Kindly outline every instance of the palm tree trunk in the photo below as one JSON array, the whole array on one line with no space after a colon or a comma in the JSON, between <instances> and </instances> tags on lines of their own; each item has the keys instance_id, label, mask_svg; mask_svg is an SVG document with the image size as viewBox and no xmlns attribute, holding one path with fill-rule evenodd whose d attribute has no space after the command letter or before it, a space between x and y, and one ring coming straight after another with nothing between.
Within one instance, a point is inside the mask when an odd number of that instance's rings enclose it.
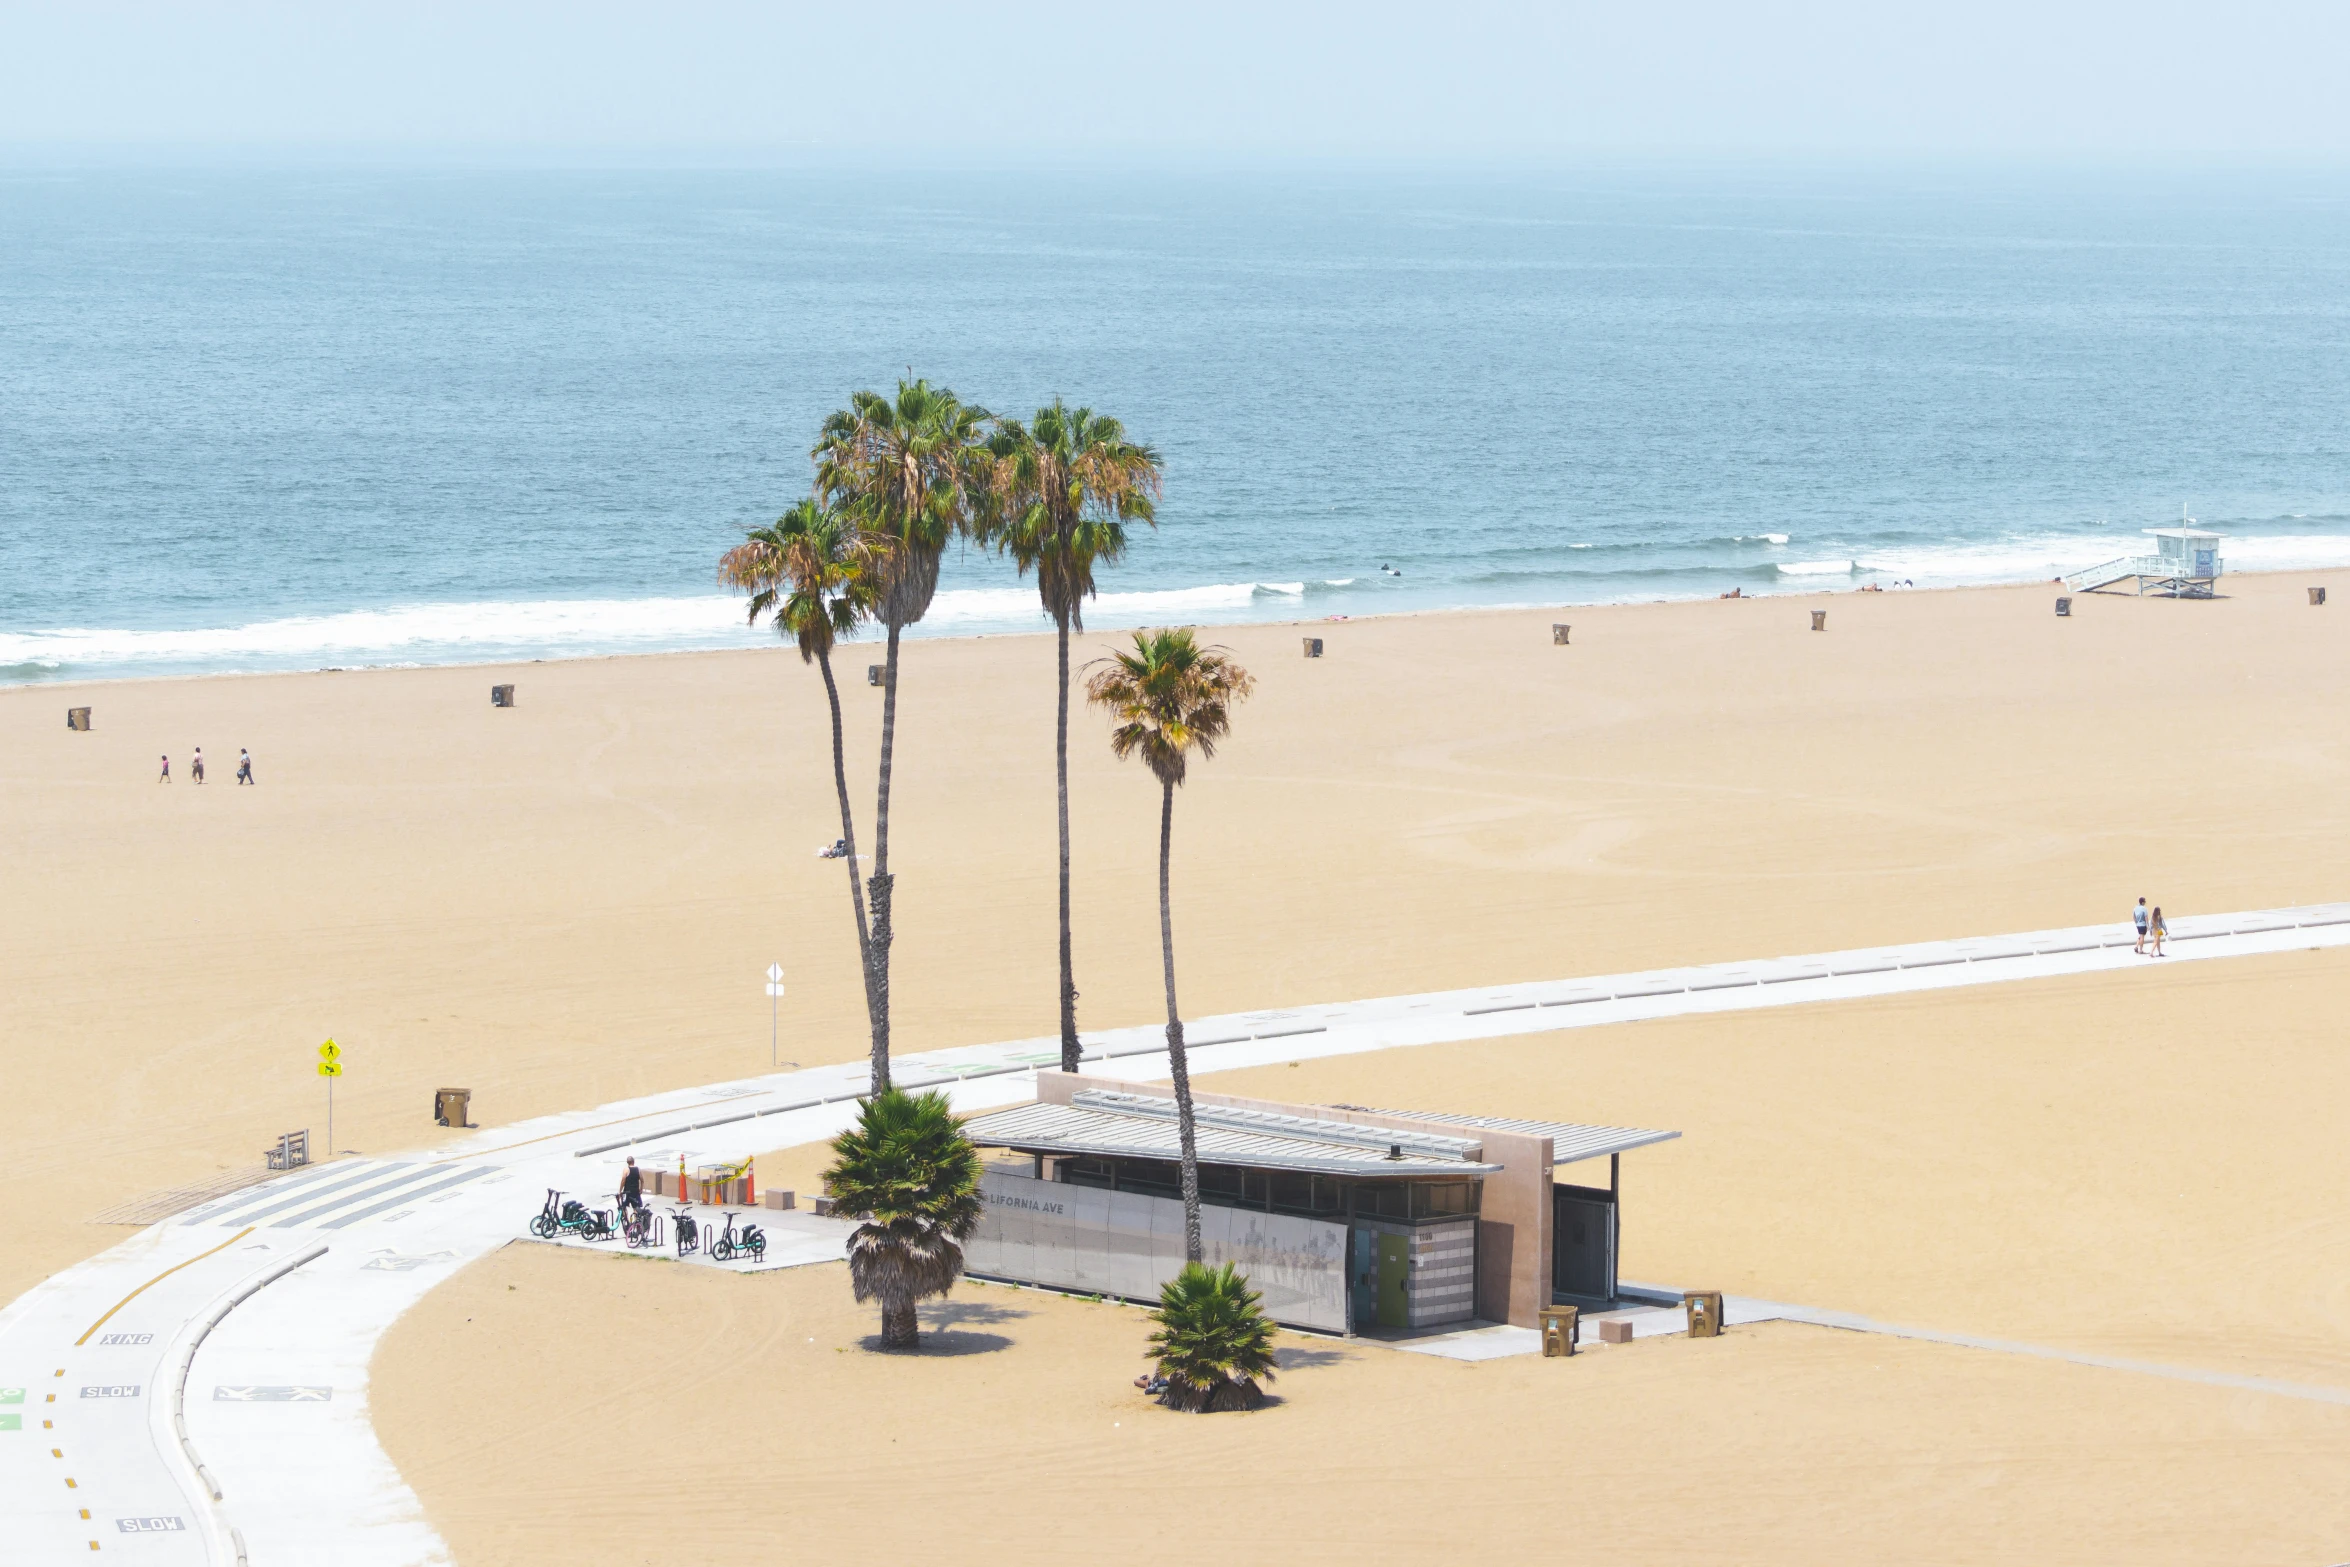
<instances>
[{"instance_id":1,"label":"palm tree trunk","mask_svg":"<svg viewBox=\"0 0 2350 1567\"><path fill-rule=\"evenodd\" d=\"M1179 1113L1181 1191L1185 1220L1186 1261L1192 1263L1203 1262L1195 1123L1183 1031L1177 1004L1171 916L1170 879L1172 813L1175 784L1170 781L1163 783L1159 883L1163 965L1168 1016L1166 1031L1172 1077Z\"/></svg>"},{"instance_id":2,"label":"palm tree trunk","mask_svg":"<svg viewBox=\"0 0 2350 1567\"><path fill-rule=\"evenodd\" d=\"M1060 1018L1062 1070L1074 1073L1080 1068L1080 1050L1075 1009L1078 996L1073 973L1071 899L1071 861L1068 772L1069 672L1070 621L1067 612L1058 613L1058 698L1056 740L1056 760L1058 803Z\"/></svg>"},{"instance_id":3,"label":"palm tree trunk","mask_svg":"<svg viewBox=\"0 0 2350 1567\"><path fill-rule=\"evenodd\" d=\"M884 680L884 708L879 761L875 859L869 889L872 924L868 969L871 1016L871 1092L878 1096L890 1086L889 964L892 935L891 912L893 881L888 869L889 817L894 747L894 729L901 630L901 624L893 618L888 625Z\"/></svg>"},{"instance_id":4,"label":"palm tree trunk","mask_svg":"<svg viewBox=\"0 0 2350 1567\"><path fill-rule=\"evenodd\" d=\"M832 728L833 768L841 817L842 841L847 852L847 873L859 943L860 969L866 996L870 1024L873 1013L871 943L864 892L858 873L852 808L846 779L842 711L828 649L819 649L817 656L829 704Z\"/></svg>"},{"instance_id":5,"label":"palm tree trunk","mask_svg":"<svg viewBox=\"0 0 2350 1567\"><path fill-rule=\"evenodd\" d=\"M918 1322L915 1299L909 1294L891 1294L884 1299L882 1317L882 1347L886 1349L913 1349L918 1347Z\"/></svg>"}]
</instances>

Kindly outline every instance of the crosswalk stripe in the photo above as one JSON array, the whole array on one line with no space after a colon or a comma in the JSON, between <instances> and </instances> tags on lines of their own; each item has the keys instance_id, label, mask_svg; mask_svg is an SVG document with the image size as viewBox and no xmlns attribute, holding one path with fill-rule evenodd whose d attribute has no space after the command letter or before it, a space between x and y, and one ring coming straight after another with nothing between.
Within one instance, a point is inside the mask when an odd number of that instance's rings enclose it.
<instances>
[{"instance_id":1,"label":"crosswalk stripe","mask_svg":"<svg viewBox=\"0 0 2350 1567\"><path fill-rule=\"evenodd\" d=\"M400 1173L353 1191L347 1191L322 1202L308 1206L275 1221L272 1228L289 1228L309 1223L325 1215L392 1190L428 1179L437 1172L430 1166L403 1167ZM380 1170L375 1173L381 1177L388 1173Z\"/></svg>"},{"instance_id":2,"label":"crosswalk stripe","mask_svg":"<svg viewBox=\"0 0 2350 1567\"><path fill-rule=\"evenodd\" d=\"M338 1229L401 1204L421 1199L434 1193L490 1173L493 1167L476 1167L447 1177L431 1185L404 1192L372 1206L355 1212L341 1215L322 1224L321 1228Z\"/></svg>"},{"instance_id":3,"label":"crosswalk stripe","mask_svg":"<svg viewBox=\"0 0 2350 1567\"><path fill-rule=\"evenodd\" d=\"M313 1186L287 1199L257 1211L248 1212L229 1222L255 1222L303 1205L329 1193L346 1189L381 1177L390 1170L412 1168L407 1163L370 1163L368 1167L329 1184Z\"/></svg>"}]
</instances>

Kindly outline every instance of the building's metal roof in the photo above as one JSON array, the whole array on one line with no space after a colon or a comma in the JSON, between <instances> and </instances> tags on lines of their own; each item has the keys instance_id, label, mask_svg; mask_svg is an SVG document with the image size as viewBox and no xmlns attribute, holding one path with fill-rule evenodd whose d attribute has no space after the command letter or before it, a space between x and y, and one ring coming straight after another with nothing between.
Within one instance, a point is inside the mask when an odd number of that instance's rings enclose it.
<instances>
[{"instance_id":1,"label":"building's metal roof","mask_svg":"<svg viewBox=\"0 0 2350 1567\"><path fill-rule=\"evenodd\" d=\"M1333 1107L1371 1114L1395 1116L1475 1129L1549 1138L1553 1145L1553 1165L1564 1165L1679 1138L1677 1131L1601 1126L1431 1112L1374 1109L1341 1104Z\"/></svg>"},{"instance_id":2,"label":"building's metal roof","mask_svg":"<svg viewBox=\"0 0 2350 1567\"><path fill-rule=\"evenodd\" d=\"M1482 1155L1479 1138L1451 1137L1422 1130L1379 1126L1256 1109L1200 1104L1194 1110L1195 1126L1308 1140L1314 1142L1375 1148L1383 1154L1394 1147L1410 1155L1471 1161ZM1078 1108L1173 1121L1177 1115L1177 1103L1170 1097L1105 1090L1079 1090L1072 1098Z\"/></svg>"},{"instance_id":3,"label":"building's metal roof","mask_svg":"<svg viewBox=\"0 0 2350 1567\"><path fill-rule=\"evenodd\" d=\"M1388 1158L1387 1148L1196 1123L1195 1152L1202 1163L1286 1170L1354 1179L1482 1177L1501 1173L1502 1167L1461 1158L1413 1154ZM1108 1110L1040 1103L976 1118L963 1124L965 1132L975 1144L1057 1155L1078 1154L1174 1160L1180 1157L1179 1128L1170 1115L1114 1113ZM1295 1117L1302 1125L1319 1124Z\"/></svg>"}]
</instances>

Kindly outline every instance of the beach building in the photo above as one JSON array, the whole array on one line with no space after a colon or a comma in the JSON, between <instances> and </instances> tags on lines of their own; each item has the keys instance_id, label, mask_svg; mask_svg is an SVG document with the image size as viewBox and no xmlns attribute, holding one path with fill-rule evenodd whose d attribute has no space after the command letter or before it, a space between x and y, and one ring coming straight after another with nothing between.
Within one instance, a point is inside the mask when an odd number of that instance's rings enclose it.
<instances>
[{"instance_id":1,"label":"beach building","mask_svg":"<svg viewBox=\"0 0 2350 1567\"><path fill-rule=\"evenodd\" d=\"M2225 535L2183 526L2145 529L2144 533L2155 541L2154 553L2124 556L2066 576L2062 581L2075 591L2090 592L2112 589L2127 581L2139 595L2197 598L2212 598L2224 566L2218 549Z\"/></svg>"},{"instance_id":2,"label":"beach building","mask_svg":"<svg viewBox=\"0 0 2350 1567\"><path fill-rule=\"evenodd\" d=\"M1306 1105L1194 1092L1205 1258L1239 1265L1278 1323L1330 1333L1397 1333L1490 1322L1536 1327L1541 1308L1561 1301L1589 1306L1617 1299L1622 1153L1679 1136L1675 1132L1336 1105ZM1151 1301L1184 1264L1178 1128L1172 1088L1044 1070L1035 1104L973 1118L964 1129L981 1149L997 1151L983 1173L984 1217L963 1251L972 1276ZM1607 1187L1555 1182L1555 1167L1607 1158Z\"/></svg>"}]
</instances>

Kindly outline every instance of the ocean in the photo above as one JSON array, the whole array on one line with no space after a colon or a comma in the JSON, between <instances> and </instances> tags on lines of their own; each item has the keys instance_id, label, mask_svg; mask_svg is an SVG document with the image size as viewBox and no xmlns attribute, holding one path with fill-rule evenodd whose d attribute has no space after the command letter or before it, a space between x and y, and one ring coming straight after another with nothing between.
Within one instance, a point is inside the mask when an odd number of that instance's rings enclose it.
<instances>
[{"instance_id":1,"label":"ocean","mask_svg":"<svg viewBox=\"0 0 2350 1567\"><path fill-rule=\"evenodd\" d=\"M2134 550L2141 529L2196 517L2236 570L2350 563L2350 171L1649 165L1530 171L863 171L39 166L0 166L0 683L218 671L413 664L758 645L713 571L725 547L806 491L809 442L826 412L911 370L994 410L1023 414L1056 395L1114 413L1165 457L1166 501L1088 613L1089 626L1306 618L1427 609L2036 580ZM958 550L925 634L1040 630L1033 593L1006 562Z\"/></svg>"}]
</instances>

